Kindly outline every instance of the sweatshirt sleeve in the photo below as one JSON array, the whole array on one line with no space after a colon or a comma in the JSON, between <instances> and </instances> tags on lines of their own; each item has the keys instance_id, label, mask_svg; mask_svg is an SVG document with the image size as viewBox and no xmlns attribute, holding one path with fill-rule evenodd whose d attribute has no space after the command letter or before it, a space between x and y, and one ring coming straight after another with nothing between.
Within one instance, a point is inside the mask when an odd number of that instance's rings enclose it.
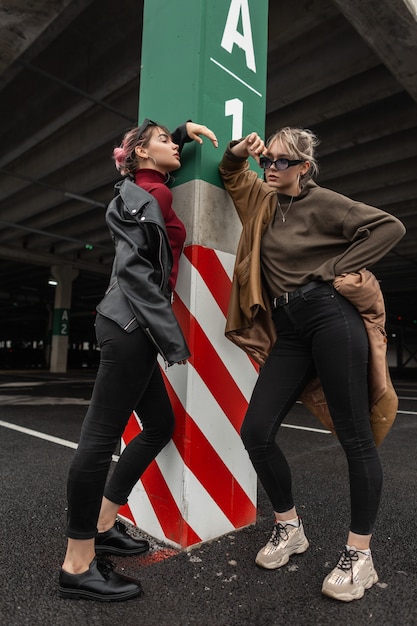
<instances>
[{"instance_id":1,"label":"sweatshirt sleeve","mask_svg":"<svg viewBox=\"0 0 417 626\"><path fill-rule=\"evenodd\" d=\"M348 212L342 224L343 235L351 244L335 261L334 267L335 275L356 271L363 268L372 266L391 250L401 239L406 232L403 224L394 216L379 209L360 203L354 203Z\"/></svg>"},{"instance_id":2,"label":"sweatshirt sleeve","mask_svg":"<svg viewBox=\"0 0 417 626\"><path fill-rule=\"evenodd\" d=\"M257 212L260 205L268 194L274 193L274 190L267 186L255 172L249 169L249 165L248 160L236 156L232 153L230 148L238 143L238 141L234 141L229 144L219 165L219 171L223 181L226 190L231 197L239 217L242 223L247 222Z\"/></svg>"}]
</instances>

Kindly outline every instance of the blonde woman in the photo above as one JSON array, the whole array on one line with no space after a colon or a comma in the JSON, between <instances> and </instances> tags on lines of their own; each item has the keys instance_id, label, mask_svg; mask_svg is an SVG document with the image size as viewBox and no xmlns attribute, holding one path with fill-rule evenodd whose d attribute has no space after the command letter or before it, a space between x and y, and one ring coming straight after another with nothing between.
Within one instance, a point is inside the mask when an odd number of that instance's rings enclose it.
<instances>
[{"instance_id":1,"label":"blonde woman","mask_svg":"<svg viewBox=\"0 0 417 626\"><path fill-rule=\"evenodd\" d=\"M263 363L241 430L241 436L260 481L269 497L276 518L270 540L257 554L256 563L261 567L272 569L283 567L293 554L303 553L310 546L293 497L290 468L276 438L280 425L310 380L317 375L323 387L338 438L347 457L351 499L351 520L347 524L347 541L337 566L324 580L322 593L342 601L350 601L361 597L378 579L373 563L370 548L382 487L382 468L370 427L367 374L368 358L368 338L362 319L355 307L335 290L332 283L337 275L358 271L375 263L399 241L405 232L403 225L392 215L318 186L311 178L319 171L314 151L318 141L310 130L286 127L274 133L266 143L255 131L228 146L220 165L220 173L242 223L243 230L238 249L226 331L227 336L250 353L259 363ZM272 345L264 345L260 337L271 323L279 339ZM248 157L255 159L264 170L264 181L248 168Z\"/></svg>"}]
</instances>

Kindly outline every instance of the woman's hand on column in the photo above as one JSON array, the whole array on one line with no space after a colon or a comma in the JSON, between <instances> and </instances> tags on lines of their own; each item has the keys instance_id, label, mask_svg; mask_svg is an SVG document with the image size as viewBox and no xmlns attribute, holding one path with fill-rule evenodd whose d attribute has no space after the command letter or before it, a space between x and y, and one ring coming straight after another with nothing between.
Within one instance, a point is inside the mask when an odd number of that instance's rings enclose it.
<instances>
[{"instance_id":1,"label":"woman's hand on column","mask_svg":"<svg viewBox=\"0 0 417 626\"><path fill-rule=\"evenodd\" d=\"M186 127L187 135L192 139L198 143L202 145L203 139L199 136L202 135L208 138L217 149L218 145L218 141L214 132L205 126L197 123L191 122L187 122Z\"/></svg>"}]
</instances>

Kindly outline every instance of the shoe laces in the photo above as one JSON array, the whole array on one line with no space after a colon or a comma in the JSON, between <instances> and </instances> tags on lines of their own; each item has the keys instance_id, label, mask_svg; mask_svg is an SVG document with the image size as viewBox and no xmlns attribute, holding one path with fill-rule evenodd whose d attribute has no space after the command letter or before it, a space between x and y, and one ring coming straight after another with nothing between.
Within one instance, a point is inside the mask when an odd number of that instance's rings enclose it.
<instances>
[{"instance_id":1,"label":"shoe laces","mask_svg":"<svg viewBox=\"0 0 417 626\"><path fill-rule=\"evenodd\" d=\"M105 580L109 580L110 575L113 570L114 570L115 566L115 565L112 561L108 559L98 555L96 558L97 568Z\"/></svg>"},{"instance_id":2,"label":"shoe laces","mask_svg":"<svg viewBox=\"0 0 417 626\"><path fill-rule=\"evenodd\" d=\"M344 572L350 571L350 576L352 585L354 581L353 574L353 562L359 560L359 556L357 551L353 549L348 549L345 547L343 551L340 559L336 567Z\"/></svg>"},{"instance_id":3,"label":"shoe laces","mask_svg":"<svg viewBox=\"0 0 417 626\"><path fill-rule=\"evenodd\" d=\"M274 525L270 541L274 546L278 546L281 541L285 541L289 539L289 534L287 530L287 525L278 522Z\"/></svg>"},{"instance_id":4,"label":"shoe laces","mask_svg":"<svg viewBox=\"0 0 417 626\"><path fill-rule=\"evenodd\" d=\"M114 525L119 532L128 537L130 537L130 536L125 525L118 519L117 518Z\"/></svg>"},{"instance_id":5,"label":"shoe laces","mask_svg":"<svg viewBox=\"0 0 417 626\"><path fill-rule=\"evenodd\" d=\"M120 520L116 519L114 525L118 531L124 532L126 531L126 527L125 526Z\"/></svg>"}]
</instances>

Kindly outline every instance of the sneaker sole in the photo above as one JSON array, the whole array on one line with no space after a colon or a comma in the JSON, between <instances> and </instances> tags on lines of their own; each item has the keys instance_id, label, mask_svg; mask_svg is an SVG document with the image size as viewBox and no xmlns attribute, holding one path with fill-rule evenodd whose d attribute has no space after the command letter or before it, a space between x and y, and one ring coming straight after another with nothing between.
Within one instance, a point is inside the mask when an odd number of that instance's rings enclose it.
<instances>
[{"instance_id":1,"label":"sneaker sole","mask_svg":"<svg viewBox=\"0 0 417 626\"><path fill-rule=\"evenodd\" d=\"M358 599L360 599L364 596L365 590L370 589L378 580L378 576L375 571L363 586L357 586L353 589L351 593L344 593L338 594L335 590L324 588L322 588L322 593L328 597L341 601L345 602L349 602Z\"/></svg>"},{"instance_id":2,"label":"sneaker sole","mask_svg":"<svg viewBox=\"0 0 417 626\"><path fill-rule=\"evenodd\" d=\"M267 569L277 569L287 564L291 555L304 553L309 547L309 543L306 538L302 543L294 547L291 552L287 552L279 561L268 562L264 562L260 559L256 558L255 563L260 567Z\"/></svg>"}]
</instances>

